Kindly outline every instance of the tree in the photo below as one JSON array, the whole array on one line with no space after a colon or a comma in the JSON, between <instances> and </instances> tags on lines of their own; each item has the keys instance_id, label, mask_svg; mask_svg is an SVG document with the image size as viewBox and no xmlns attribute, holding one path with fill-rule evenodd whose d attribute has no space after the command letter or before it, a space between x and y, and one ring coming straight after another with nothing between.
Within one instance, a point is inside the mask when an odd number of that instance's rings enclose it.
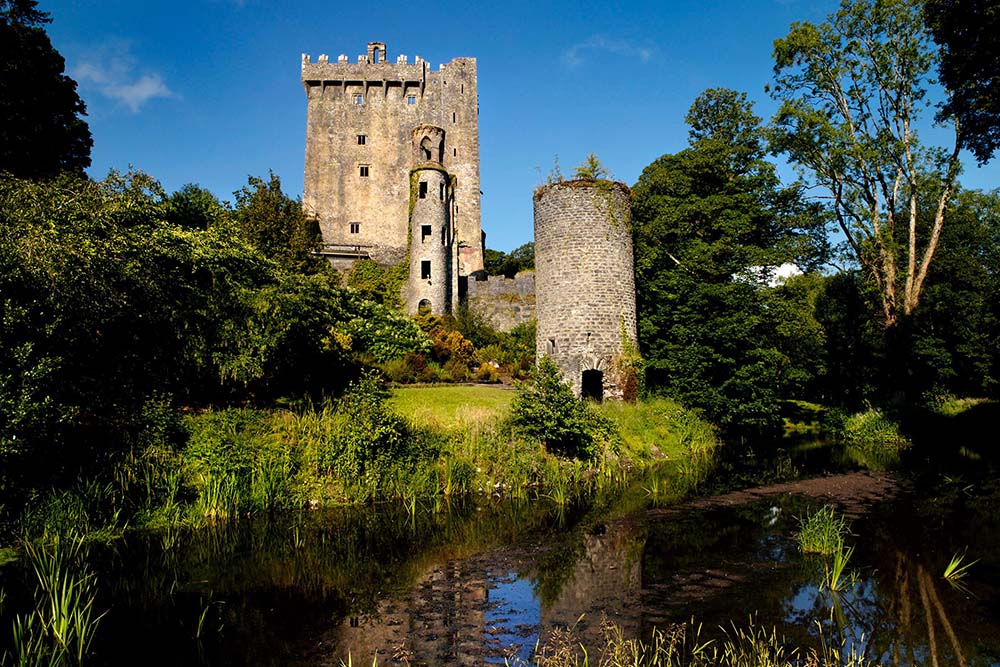
<instances>
[{"instance_id":1,"label":"tree","mask_svg":"<svg viewBox=\"0 0 1000 667\"><path fill-rule=\"evenodd\" d=\"M940 79L949 91L949 98L938 116L942 119L955 117L961 130L961 145L973 152L981 166L989 161L1000 146L1000 73L1000 6L993 0L928 0L924 8L924 19L941 51L938 69Z\"/></svg>"},{"instance_id":2,"label":"tree","mask_svg":"<svg viewBox=\"0 0 1000 667\"><path fill-rule=\"evenodd\" d=\"M508 278L514 278L519 272L534 269L534 242L528 242L507 253L487 248L484 257L484 267L487 275L502 275Z\"/></svg>"},{"instance_id":3,"label":"tree","mask_svg":"<svg viewBox=\"0 0 1000 667\"><path fill-rule=\"evenodd\" d=\"M959 168L959 132L948 149L926 148L918 142L917 125L925 102L934 53L922 27L919 0L844 0L840 9L823 24L795 23L785 38L774 41L775 81L771 96L783 102L774 119L773 149L784 153L826 193L849 252L878 286L884 327L893 328L900 317L913 314L919 303L939 241ZM933 223L925 229L917 223L921 207L933 207Z\"/></svg>"},{"instance_id":4,"label":"tree","mask_svg":"<svg viewBox=\"0 0 1000 667\"><path fill-rule=\"evenodd\" d=\"M580 165L574 168L574 178L588 180L608 179L610 175L608 171L601 163L596 154L590 153Z\"/></svg>"},{"instance_id":5,"label":"tree","mask_svg":"<svg viewBox=\"0 0 1000 667\"><path fill-rule=\"evenodd\" d=\"M90 151L93 143L89 128L81 116L86 115L86 108L76 91L76 82L64 74L65 61L53 47L42 25L51 21L47 13L37 10L35 0L0 0L0 173L6 172L22 178L49 178L65 170L81 174L91 164Z\"/></svg>"},{"instance_id":6,"label":"tree","mask_svg":"<svg viewBox=\"0 0 1000 667\"><path fill-rule=\"evenodd\" d=\"M668 393L690 406L705 408L711 418L724 426L742 430L765 431L778 426L779 369L788 368L788 359L773 342L774 329L764 295L769 269L786 261L809 259L810 230L823 220L802 203L798 188L781 188L774 165L766 160L762 126L745 94L723 88L705 91L694 103L687 118L690 128L690 148L675 154L662 156L644 170L633 191L639 343L646 362L646 385Z\"/></svg>"},{"instance_id":7,"label":"tree","mask_svg":"<svg viewBox=\"0 0 1000 667\"><path fill-rule=\"evenodd\" d=\"M304 273L328 272L332 270L328 262L310 254L322 241L317 221L306 219L300 201L292 199L283 193L279 177L271 172L267 181L257 177L250 177L247 185L234 193L236 204L233 214L234 219L241 231L256 248L288 270Z\"/></svg>"}]
</instances>

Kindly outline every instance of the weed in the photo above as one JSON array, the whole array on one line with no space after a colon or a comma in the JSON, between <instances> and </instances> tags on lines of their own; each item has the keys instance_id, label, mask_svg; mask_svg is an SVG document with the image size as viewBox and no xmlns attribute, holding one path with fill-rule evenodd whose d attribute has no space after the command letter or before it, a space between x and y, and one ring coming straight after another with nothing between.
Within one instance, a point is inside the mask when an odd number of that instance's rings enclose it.
<instances>
[{"instance_id":1,"label":"weed","mask_svg":"<svg viewBox=\"0 0 1000 667\"><path fill-rule=\"evenodd\" d=\"M800 530L797 536L800 548L803 553L813 553L827 555L833 555L842 551L844 537L849 533L846 521L842 516L838 516L832 506L825 505L811 515L799 519Z\"/></svg>"},{"instance_id":2,"label":"weed","mask_svg":"<svg viewBox=\"0 0 1000 667\"><path fill-rule=\"evenodd\" d=\"M855 582L856 578L853 574L845 576L846 567L854 551L854 547L849 547L845 548L841 544L841 548L835 551L832 555L831 562L825 564L825 569L824 582L820 589L826 588L832 592L839 592Z\"/></svg>"},{"instance_id":3,"label":"weed","mask_svg":"<svg viewBox=\"0 0 1000 667\"><path fill-rule=\"evenodd\" d=\"M951 558L943 573L943 578L951 582L959 582L967 575L969 570L979 559L968 562L963 562L966 556L967 548L960 553L956 552Z\"/></svg>"}]
</instances>

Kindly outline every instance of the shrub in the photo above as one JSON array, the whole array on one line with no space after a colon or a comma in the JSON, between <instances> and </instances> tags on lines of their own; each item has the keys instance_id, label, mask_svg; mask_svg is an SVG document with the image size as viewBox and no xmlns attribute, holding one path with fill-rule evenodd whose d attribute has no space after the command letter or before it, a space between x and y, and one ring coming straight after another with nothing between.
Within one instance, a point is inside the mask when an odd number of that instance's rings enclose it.
<instances>
[{"instance_id":1,"label":"shrub","mask_svg":"<svg viewBox=\"0 0 1000 667\"><path fill-rule=\"evenodd\" d=\"M585 403L577 399L570 388L563 382L561 372L552 360L546 357L538 363L533 384L522 386L512 403L511 416L515 429L525 436L540 442L551 452L570 457L592 459L598 454L598 442L611 436L616 430L612 422Z\"/></svg>"}]
</instances>

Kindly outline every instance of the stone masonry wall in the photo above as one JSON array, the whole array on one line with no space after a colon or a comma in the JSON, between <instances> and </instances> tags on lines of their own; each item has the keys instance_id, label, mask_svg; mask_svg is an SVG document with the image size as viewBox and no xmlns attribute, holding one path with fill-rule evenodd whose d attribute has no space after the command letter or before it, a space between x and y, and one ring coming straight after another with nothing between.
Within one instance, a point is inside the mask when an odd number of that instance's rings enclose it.
<instances>
[{"instance_id":1,"label":"stone masonry wall","mask_svg":"<svg viewBox=\"0 0 1000 667\"><path fill-rule=\"evenodd\" d=\"M539 188L534 196L534 214L537 320L536 350L539 358L548 355L556 362L577 395L581 394L582 374L589 369L603 373L603 396L610 398L621 397L613 362L623 351L623 339L636 343L636 309L633 248L631 230L629 190L624 184L607 181L580 180L557 183Z\"/></svg>"},{"instance_id":2,"label":"stone masonry wall","mask_svg":"<svg viewBox=\"0 0 1000 667\"><path fill-rule=\"evenodd\" d=\"M440 163L455 179L455 222L460 251L459 275L468 275L483 268L479 180L479 106L475 58L457 58L435 70L419 57L411 64L406 56L398 56L390 63L383 44L372 43L367 53L351 63L345 55L333 62L322 54L314 64L308 55L302 55L302 83L306 91L307 105L304 209L318 220L325 244L375 250L371 256L378 261L405 253L409 224L409 177L412 160L410 134L417 125L428 124L443 128L448 136L448 146Z\"/></svg>"},{"instance_id":3,"label":"stone masonry wall","mask_svg":"<svg viewBox=\"0 0 1000 667\"><path fill-rule=\"evenodd\" d=\"M535 320L536 311L535 272L527 271L517 274L512 280L502 276L491 276L486 280L469 279L466 297L469 308L482 316L495 328L502 331L509 331L518 325Z\"/></svg>"}]
</instances>

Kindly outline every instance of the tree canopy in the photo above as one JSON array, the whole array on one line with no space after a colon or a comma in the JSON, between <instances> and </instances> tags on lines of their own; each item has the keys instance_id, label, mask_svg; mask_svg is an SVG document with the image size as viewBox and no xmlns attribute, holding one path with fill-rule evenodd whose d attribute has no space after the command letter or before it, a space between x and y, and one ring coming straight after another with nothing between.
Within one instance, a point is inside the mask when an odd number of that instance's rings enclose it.
<instances>
[{"instance_id":1,"label":"tree canopy","mask_svg":"<svg viewBox=\"0 0 1000 667\"><path fill-rule=\"evenodd\" d=\"M48 14L39 11L35 0L0 0L0 173L7 172L23 178L48 178L65 171L81 174L90 164L90 151L93 143L89 128L82 118L86 113L86 106L77 93L75 81L66 75L64 59L53 47L42 25L50 21Z\"/></svg>"},{"instance_id":2,"label":"tree canopy","mask_svg":"<svg viewBox=\"0 0 1000 667\"><path fill-rule=\"evenodd\" d=\"M772 164L765 159L762 123L744 94L723 88L705 91L694 103L687 118L690 129L690 148L675 154L662 156L645 169L633 189L633 211L640 346L647 362L647 381L653 389L668 392L689 405L705 408L712 418L733 427L764 431L775 426L777 398L790 360L774 343L774 331L762 289L773 267L787 261L811 262L811 231L823 219L803 205L798 189L781 187Z\"/></svg>"},{"instance_id":3,"label":"tree canopy","mask_svg":"<svg viewBox=\"0 0 1000 667\"><path fill-rule=\"evenodd\" d=\"M940 50L939 72L940 80L949 91L949 98L939 114L942 119L953 117L958 120L962 145L973 153L981 165L989 161L1000 146L1000 25L1000 6L993 0L927 0L924 10L924 18Z\"/></svg>"}]
</instances>

